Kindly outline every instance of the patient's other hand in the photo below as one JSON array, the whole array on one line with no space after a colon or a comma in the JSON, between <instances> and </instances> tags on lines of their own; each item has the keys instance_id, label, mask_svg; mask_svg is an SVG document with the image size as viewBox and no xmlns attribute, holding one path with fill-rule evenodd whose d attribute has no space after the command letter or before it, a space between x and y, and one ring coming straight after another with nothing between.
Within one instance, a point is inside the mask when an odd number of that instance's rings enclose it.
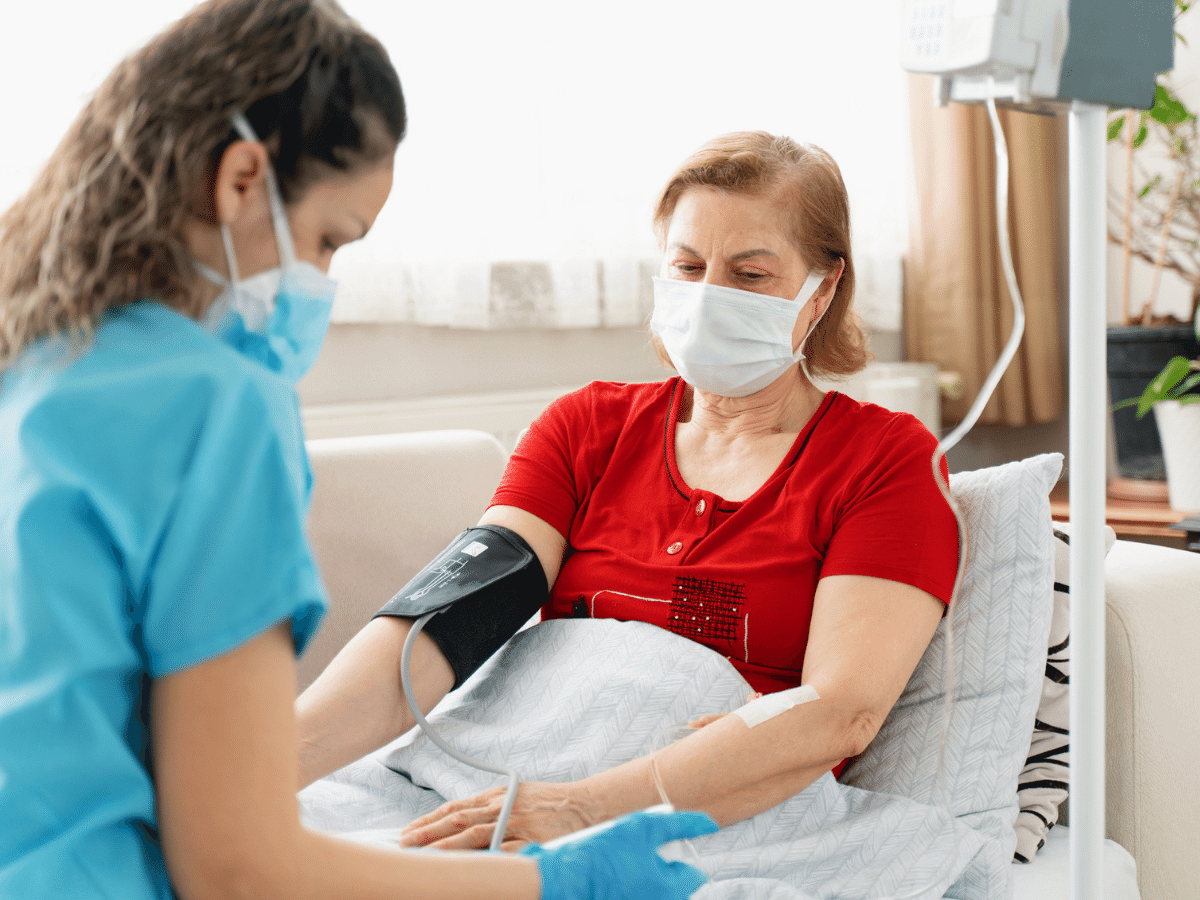
<instances>
[{"instance_id":1,"label":"patient's other hand","mask_svg":"<svg viewBox=\"0 0 1200 900\"><path fill-rule=\"evenodd\" d=\"M514 851L531 842L542 843L593 824L587 813L588 804L577 785L536 782L520 783L516 801L509 819L502 848L507 851ZM489 846L504 799L505 787L496 787L461 800L448 802L433 812L412 822L402 831L400 842L401 847L427 846L447 850L485 849Z\"/></svg>"}]
</instances>

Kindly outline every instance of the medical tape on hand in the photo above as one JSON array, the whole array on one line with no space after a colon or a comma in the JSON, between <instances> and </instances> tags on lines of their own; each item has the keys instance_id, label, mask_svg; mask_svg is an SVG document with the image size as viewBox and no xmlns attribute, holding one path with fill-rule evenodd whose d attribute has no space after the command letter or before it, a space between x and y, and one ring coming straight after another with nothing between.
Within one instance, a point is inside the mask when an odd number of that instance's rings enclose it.
<instances>
[{"instance_id":1,"label":"medical tape on hand","mask_svg":"<svg viewBox=\"0 0 1200 900\"><path fill-rule=\"evenodd\" d=\"M751 728L768 720L798 705L820 699L817 691L809 685L802 685L794 688L762 696L733 711L733 714L740 718Z\"/></svg>"}]
</instances>

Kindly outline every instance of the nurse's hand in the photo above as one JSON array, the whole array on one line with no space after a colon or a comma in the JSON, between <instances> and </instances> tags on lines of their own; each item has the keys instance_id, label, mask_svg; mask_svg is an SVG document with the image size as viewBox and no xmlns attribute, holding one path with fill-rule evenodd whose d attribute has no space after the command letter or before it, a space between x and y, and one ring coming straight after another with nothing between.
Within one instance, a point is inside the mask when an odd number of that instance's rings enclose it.
<instances>
[{"instance_id":1,"label":"nurse's hand","mask_svg":"<svg viewBox=\"0 0 1200 900\"><path fill-rule=\"evenodd\" d=\"M542 843L579 830L601 820L603 816L589 812L591 807L581 789L574 783L560 784L522 781L507 825L503 849L512 851L530 842ZM504 799L506 787L496 787L467 798L446 803L433 812L412 822L402 831L400 842L401 847L430 847L449 850L483 849L489 847Z\"/></svg>"},{"instance_id":2,"label":"nurse's hand","mask_svg":"<svg viewBox=\"0 0 1200 900\"><path fill-rule=\"evenodd\" d=\"M541 900L623 900L627 898L663 900L685 900L708 880L698 868L677 861L668 862L658 855L657 848L666 842L708 834L717 830L717 824L707 815L694 812L667 813L644 811L622 817L604 830L549 850L534 843L521 852L537 859L542 882Z\"/></svg>"}]
</instances>

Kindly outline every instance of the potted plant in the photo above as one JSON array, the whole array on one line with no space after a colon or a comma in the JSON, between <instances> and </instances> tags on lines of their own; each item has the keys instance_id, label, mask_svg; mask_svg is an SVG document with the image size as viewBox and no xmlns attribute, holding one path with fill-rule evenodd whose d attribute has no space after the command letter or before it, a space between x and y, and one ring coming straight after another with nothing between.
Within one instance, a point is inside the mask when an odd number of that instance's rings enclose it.
<instances>
[{"instance_id":1,"label":"potted plant","mask_svg":"<svg viewBox=\"0 0 1200 900\"><path fill-rule=\"evenodd\" d=\"M1170 72L1160 76L1151 110L1117 112L1109 122L1108 140L1125 142L1124 184L1109 197L1115 225L1109 231L1110 240L1123 248L1122 324L1108 329L1108 363L1110 390L1115 406L1113 421L1121 475L1128 479L1163 479L1164 466L1158 432L1151 420L1143 421L1130 410L1170 358L1200 356L1196 335L1200 319L1200 122L1173 89ZM1160 278L1164 269L1175 273L1191 286L1191 309L1181 317L1162 314L1157 308ZM1134 308L1130 286L1131 263L1137 257L1153 266L1149 294ZM1191 3L1176 0L1176 19L1188 11ZM1187 44L1177 31L1177 46Z\"/></svg>"},{"instance_id":2,"label":"potted plant","mask_svg":"<svg viewBox=\"0 0 1200 900\"><path fill-rule=\"evenodd\" d=\"M1113 408L1136 407L1136 418L1140 420L1153 408L1163 451L1170 507L1183 511L1200 511L1200 393L1193 392L1200 384L1200 359L1189 360L1181 355L1172 358L1152 380L1139 397L1120 402Z\"/></svg>"}]
</instances>

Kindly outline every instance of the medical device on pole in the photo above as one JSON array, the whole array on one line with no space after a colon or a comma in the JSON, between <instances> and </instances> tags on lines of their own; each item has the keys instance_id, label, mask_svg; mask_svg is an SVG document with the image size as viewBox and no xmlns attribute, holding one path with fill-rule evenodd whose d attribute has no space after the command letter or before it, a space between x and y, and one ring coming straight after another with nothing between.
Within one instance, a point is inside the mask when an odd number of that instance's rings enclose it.
<instances>
[{"instance_id":1,"label":"medical device on pole","mask_svg":"<svg viewBox=\"0 0 1200 900\"><path fill-rule=\"evenodd\" d=\"M1071 898L1085 900L1103 896L1102 849L1105 830L1104 735L1105 614L1103 588L1104 456L1095 450L1105 443L1106 203L1105 150L1107 106L1150 109L1155 95L1155 75L1173 67L1173 5L1169 0L903 0L900 62L906 70L934 75L935 102L987 103L997 143L998 226L1005 273L1017 312L1013 335L963 424L938 446L940 455L969 429L1015 351L1023 321L1007 240L1007 161L995 105L1051 114L1066 112L1069 117L1069 212L1070 412L1068 468L1070 477L1073 679L1070 703L1072 746Z\"/></svg>"}]
</instances>

